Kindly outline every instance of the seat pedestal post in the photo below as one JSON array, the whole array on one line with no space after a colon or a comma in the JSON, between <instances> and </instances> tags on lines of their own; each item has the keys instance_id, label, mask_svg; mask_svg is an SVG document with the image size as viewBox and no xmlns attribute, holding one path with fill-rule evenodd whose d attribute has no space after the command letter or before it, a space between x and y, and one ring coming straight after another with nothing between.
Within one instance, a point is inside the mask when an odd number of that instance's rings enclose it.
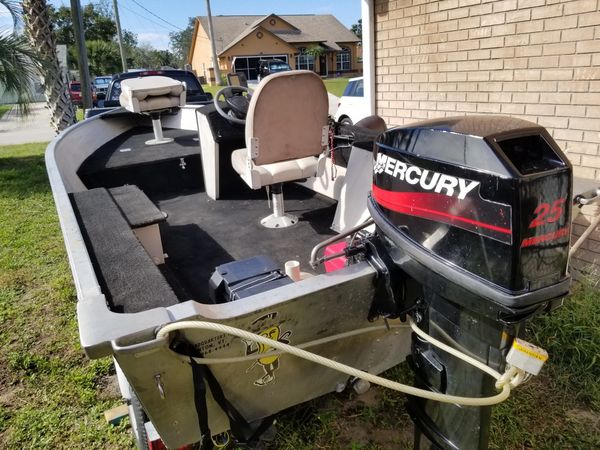
<instances>
[{"instance_id":1,"label":"seat pedestal post","mask_svg":"<svg viewBox=\"0 0 600 450\"><path fill-rule=\"evenodd\" d=\"M173 138L165 138L163 135L161 122L160 118L160 114L151 114L152 122L155 138L145 142L146 145L155 145L168 143L173 141Z\"/></svg>"},{"instance_id":2,"label":"seat pedestal post","mask_svg":"<svg viewBox=\"0 0 600 450\"><path fill-rule=\"evenodd\" d=\"M284 201L282 189L282 182L271 186L271 192L272 196L271 199L273 206L273 213L265 218L261 219L261 225L267 228L283 228L292 226L298 222L298 218L293 215L285 213L284 208Z\"/></svg>"}]
</instances>

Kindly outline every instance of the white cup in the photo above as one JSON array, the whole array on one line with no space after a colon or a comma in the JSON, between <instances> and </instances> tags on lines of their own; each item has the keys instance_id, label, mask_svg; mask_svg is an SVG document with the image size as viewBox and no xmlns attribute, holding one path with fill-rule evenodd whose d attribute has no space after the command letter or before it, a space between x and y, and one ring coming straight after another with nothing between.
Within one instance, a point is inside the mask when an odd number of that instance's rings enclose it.
<instances>
[{"instance_id":1,"label":"white cup","mask_svg":"<svg viewBox=\"0 0 600 450\"><path fill-rule=\"evenodd\" d=\"M299 261L295 260L290 260L285 263L285 271L286 275L296 282L301 280L300 264Z\"/></svg>"}]
</instances>

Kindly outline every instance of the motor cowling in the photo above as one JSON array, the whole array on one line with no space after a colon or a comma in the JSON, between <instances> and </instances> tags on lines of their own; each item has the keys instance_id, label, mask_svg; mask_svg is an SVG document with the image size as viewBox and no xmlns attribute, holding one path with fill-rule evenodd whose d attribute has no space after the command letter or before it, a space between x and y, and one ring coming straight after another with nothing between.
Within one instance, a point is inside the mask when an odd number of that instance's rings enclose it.
<instances>
[{"instance_id":1,"label":"motor cowling","mask_svg":"<svg viewBox=\"0 0 600 450\"><path fill-rule=\"evenodd\" d=\"M431 256L458 268L470 276L516 297L506 299L509 307L524 307L522 294L568 281L567 266L570 232L572 179L570 163L544 128L520 119L483 116L438 120L390 130L380 135L374 148L374 170L371 208L377 212L375 220L385 221Z\"/></svg>"},{"instance_id":2,"label":"motor cowling","mask_svg":"<svg viewBox=\"0 0 600 450\"><path fill-rule=\"evenodd\" d=\"M407 304L417 303L413 315L421 327L435 337L465 351L497 370L504 370L506 354L513 339L523 334L525 320L559 305L569 289L570 279L567 268L570 233L572 170L570 163L546 130L536 124L518 119L490 116L476 116L439 119L388 130L378 137L373 150L373 184L368 206L377 227L377 235L394 267L391 271L399 271L420 289L412 289L417 298L405 299ZM486 448L491 408L465 407L409 398L409 411L417 426L416 448L425 440L440 448ZM449 394L479 396L494 393L493 380L413 335L411 364L420 387ZM396 301L407 293L395 292Z\"/></svg>"}]
</instances>

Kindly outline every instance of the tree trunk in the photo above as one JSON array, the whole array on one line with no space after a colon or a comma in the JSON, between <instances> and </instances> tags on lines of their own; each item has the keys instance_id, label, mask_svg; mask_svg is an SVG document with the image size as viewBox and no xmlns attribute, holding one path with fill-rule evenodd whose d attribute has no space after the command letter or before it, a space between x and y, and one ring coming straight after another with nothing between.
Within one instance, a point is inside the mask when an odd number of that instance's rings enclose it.
<instances>
[{"instance_id":1,"label":"tree trunk","mask_svg":"<svg viewBox=\"0 0 600 450\"><path fill-rule=\"evenodd\" d=\"M75 111L67 89L67 80L60 66L52 33L52 28L48 12L48 8L45 0L24 0L22 5L25 30L32 47L37 50L45 65L41 68L47 105L51 112L51 125L58 133L76 122Z\"/></svg>"}]
</instances>

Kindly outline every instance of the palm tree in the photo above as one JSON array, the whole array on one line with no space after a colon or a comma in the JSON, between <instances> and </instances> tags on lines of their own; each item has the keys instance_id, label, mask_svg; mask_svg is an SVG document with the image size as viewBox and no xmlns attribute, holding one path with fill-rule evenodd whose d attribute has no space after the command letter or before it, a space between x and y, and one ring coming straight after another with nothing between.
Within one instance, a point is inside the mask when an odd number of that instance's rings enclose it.
<instances>
[{"instance_id":1,"label":"palm tree","mask_svg":"<svg viewBox=\"0 0 600 450\"><path fill-rule=\"evenodd\" d=\"M48 7L45 0L22 0L22 12L26 35L32 48L36 50L38 57L43 63L41 67L47 105L51 112L51 124L58 133L76 122L75 111L67 90L67 80L61 69L57 56L56 49L52 33L52 28L48 12ZM4 4L8 3L17 4L14 0L0 0Z\"/></svg>"},{"instance_id":2,"label":"palm tree","mask_svg":"<svg viewBox=\"0 0 600 450\"><path fill-rule=\"evenodd\" d=\"M32 99L31 90L32 83L37 79L38 71L37 56L23 36L19 36L16 31L19 21L19 7L18 2L11 0L0 0L0 5L4 6L12 16L13 20L13 28L12 32L4 32L0 33L0 82L5 92L14 96L17 98L17 106L25 115L29 110L28 106Z\"/></svg>"}]
</instances>

